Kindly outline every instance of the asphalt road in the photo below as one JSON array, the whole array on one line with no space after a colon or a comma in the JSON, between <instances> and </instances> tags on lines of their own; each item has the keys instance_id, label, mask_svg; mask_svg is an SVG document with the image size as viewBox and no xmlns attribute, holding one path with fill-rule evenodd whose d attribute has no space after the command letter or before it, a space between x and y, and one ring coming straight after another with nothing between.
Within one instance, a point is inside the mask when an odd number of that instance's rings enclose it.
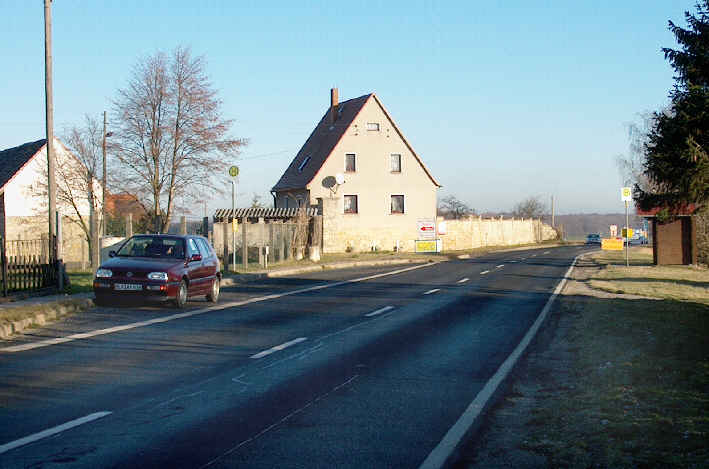
<instances>
[{"instance_id":1,"label":"asphalt road","mask_svg":"<svg viewBox=\"0 0 709 469\"><path fill-rule=\"evenodd\" d=\"M0 467L265 467L418 467L452 426L533 323L575 256L587 250L584 246L499 252L473 259L412 266L360 268L273 279L223 289L219 304L214 306L201 299L190 302L185 310L134 305L98 308L0 344Z\"/></svg>"}]
</instances>

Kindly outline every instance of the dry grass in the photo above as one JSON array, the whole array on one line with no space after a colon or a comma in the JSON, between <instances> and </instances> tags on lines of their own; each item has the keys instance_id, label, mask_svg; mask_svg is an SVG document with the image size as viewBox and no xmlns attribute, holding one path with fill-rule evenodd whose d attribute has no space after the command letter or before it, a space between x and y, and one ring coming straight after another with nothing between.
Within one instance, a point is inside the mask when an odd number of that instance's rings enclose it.
<instances>
[{"instance_id":1,"label":"dry grass","mask_svg":"<svg viewBox=\"0 0 709 469\"><path fill-rule=\"evenodd\" d=\"M520 447L526 451L545 456L550 467L659 467L692 468L706 467L709 460L709 301L709 274L706 270L689 267L654 267L649 265L647 250L632 250L633 265L626 269L624 256L602 253L594 255L601 268L591 284L612 291L638 294L663 300L594 297L579 295L565 296L560 299L560 325L553 347L569 351L567 355L547 356L529 372L545 384L534 394L536 404L526 425L528 433Z\"/></svg>"},{"instance_id":2,"label":"dry grass","mask_svg":"<svg viewBox=\"0 0 709 469\"><path fill-rule=\"evenodd\" d=\"M693 302L704 304L709 304L709 269L695 266L652 266L652 251L648 248L631 248L632 260L630 267L626 267L623 253L606 251L593 255L593 260L602 266L601 272L590 281L590 285L594 288L613 293L622 293L642 296Z\"/></svg>"}]
</instances>

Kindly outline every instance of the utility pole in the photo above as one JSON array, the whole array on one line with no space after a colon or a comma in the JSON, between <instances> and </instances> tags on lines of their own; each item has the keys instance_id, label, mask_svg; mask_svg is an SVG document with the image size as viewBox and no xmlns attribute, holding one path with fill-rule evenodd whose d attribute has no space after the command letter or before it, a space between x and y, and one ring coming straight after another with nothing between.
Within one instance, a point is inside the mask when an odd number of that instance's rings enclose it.
<instances>
[{"instance_id":1,"label":"utility pole","mask_svg":"<svg viewBox=\"0 0 709 469\"><path fill-rule=\"evenodd\" d=\"M48 175L47 179L48 195L49 240L50 248L50 263L54 261L57 274L57 289L62 292L64 286L63 271L60 255L61 248L58 230L59 216L56 206L55 154L53 142L54 138L53 129L52 53L51 10L51 0L44 0L45 52L45 110L47 163Z\"/></svg>"},{"instance_id":2,"label":"utility pole","mask_svg":"<svg viewBox=\"0 0 709 469\"><path fill-rule=\"evenodd\" d=\"M555 226L555 212L554 197L552 194L551 199L551 225L553 229Z\"/></svg>"},{"instance_id":3,"label":"utility pole","mask_svg":"<svg viewBox=\"0 0 709 469\"><path fill-rule=\"evenodd\" d=\"M55 218L56 208L55 158L53 141L54 137L53 132L53 102L52 79L52 44L51 21L51 0L44 0L45 42L45 94L46 116L46 142L48 169L48 183L49 237L50 243L54 241L56 234L56 222Z\"/></svg>"},{"instance_id":4,"label":"utility pole","mask_svg":"<svg viewBox=\"0 0 709 469\"><path fill-rule=\"evenodd\" d=\"M106 237L106 187L107 181L106 158L106 149L107 125L106 110L103 113L103 124L102 147L102 212L101 237Z\"/></svg>"}]
</instances>

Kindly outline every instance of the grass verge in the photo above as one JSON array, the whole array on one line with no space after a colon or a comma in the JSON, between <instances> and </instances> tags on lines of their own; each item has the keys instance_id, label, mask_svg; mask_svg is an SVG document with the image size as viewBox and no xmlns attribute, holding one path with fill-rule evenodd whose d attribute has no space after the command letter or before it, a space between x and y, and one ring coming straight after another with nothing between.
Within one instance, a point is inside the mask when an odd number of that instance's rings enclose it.
<instances>
[{"instance_id":1,"label":"grass verge","mask_svg":"<svg viewBox=\"0 0 709 469\"><path fill-rule=\"evenodd\" d=\"M708 271L689 267L652 267L647 264L647 252L639 250L634 253L632 266L627 268L623 257L602 253L594 256L601 268L590 284L608 291L620 291L658 298L662 300L576 295L560 297L560 321L568 320L570 325L557 340L568 341L569 360L555 376L545 378L545 385L534 395L537 402L527 423L527 437L521 445L524 450L544 455L551 467L707 467L709 450L709 293L705 286L709 280Z\"/></svg>"},{"instance_id":2,"label":"grass verge","mask_svg":"<svg viewBox=\"0 0 709 469\"><path fill-rule=\"evenodd\" d=\"M652 266L652 252L650 248L633 248L632 262L630 267L626 267L624 257L618 252L603 252L595 254L593 258L602 268L599 274L589 283L594 288L613 293L622 293L676 300L686 302L694 302L704 304L709 304L709 295L707 289L709 285L709 272L706 268L694 266Z\"/></svg>"},{"instance_id":3,"label":"grass verge","mask_svg":"<svg viewBox=\"0 0 709 469\"><path fill-rule=\"evenodd\" d=\"M70 289L69 293L93 292L93 272L68 272L67 275L69 277Z\"/></svg>"}]
</instances>

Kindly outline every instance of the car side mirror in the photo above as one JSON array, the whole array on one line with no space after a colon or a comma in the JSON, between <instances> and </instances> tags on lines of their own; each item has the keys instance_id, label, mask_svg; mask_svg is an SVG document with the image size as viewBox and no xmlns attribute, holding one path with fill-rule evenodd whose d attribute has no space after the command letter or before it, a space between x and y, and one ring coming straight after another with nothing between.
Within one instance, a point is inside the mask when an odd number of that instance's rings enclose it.
<instances>
[{"instance_id":1,"label":"car side mirror","mask_svg":"<svg viewBox=\"0 0 709 469\"><path fill-rule=\"evenodd\" d=\"M108 255L110 256L108 257L112 257L111 258L116 256L116 252L115 250L111 250Z\"/></svg>"},{"instance_id":2,"label":"car side mirror","mask_svg":"<svg viewBox=\"0 0 709 469\"><path fill-rule=\"evenodd\" d=\"M202 258L201 254L193 254L189 260L190 262L197 261L201 261L202 259Z\"/></svg>"}]
</instances>

